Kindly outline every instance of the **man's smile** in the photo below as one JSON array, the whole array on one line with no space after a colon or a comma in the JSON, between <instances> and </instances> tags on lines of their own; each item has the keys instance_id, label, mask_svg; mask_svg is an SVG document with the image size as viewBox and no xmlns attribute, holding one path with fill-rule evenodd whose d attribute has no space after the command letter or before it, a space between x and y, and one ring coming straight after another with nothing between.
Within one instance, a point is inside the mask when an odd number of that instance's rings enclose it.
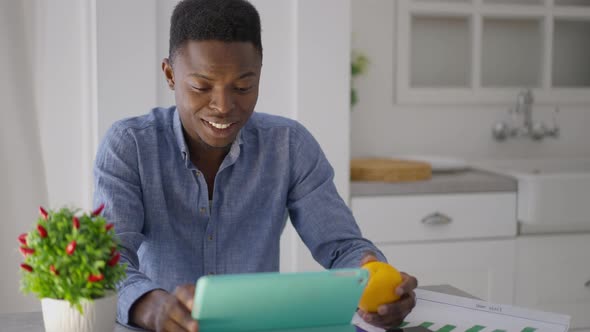
<instances>
[{"instance_id":1,"label":"man's smile","mask_svg":"<svg viewBox=\"0 0 590 332\"><path fill-rule=\"evenodd\" d=\"M201 119L202 122L207 130L205 135L207 135L213 139L224 139L222 140L232 139L233 140L237 134L240 128L239 121L235 121L231 122L227 121L222 122L218 120L219 121L212 121ZM223 145L226 145L232 142L224 142ZM216 146L220 143L212 145ZM200 137L204 139L206 137ZM204 140L207 141L207 139Z\"/></svg>"},{"instance_id":2,"label":"man's smile","mask_svg":"<svg viewBox=\"0 0 590 332\"><path fill-rule=\"evenodd\" d=\"M204 120L205 122L218 129L226 129L236 123L237 122L223 123L219 123L206 120Z\"/></svg>"}]
</instances>

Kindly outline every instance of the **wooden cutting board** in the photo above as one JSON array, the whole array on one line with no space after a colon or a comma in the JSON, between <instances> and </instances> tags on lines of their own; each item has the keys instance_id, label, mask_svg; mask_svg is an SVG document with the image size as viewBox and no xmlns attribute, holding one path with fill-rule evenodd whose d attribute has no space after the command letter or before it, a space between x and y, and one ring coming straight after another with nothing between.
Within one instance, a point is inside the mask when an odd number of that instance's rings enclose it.
<instances>
[{"instance_id":1,"label":"wooden cutting board","mask_svg":"<svg viewBox=\"0 0 590 332\"><path fill-rule=\"evenodd\" d=\"M355 159L351 160L351 181L369 181L392 182L403 182L429 180L432 176L432 172L431 165L424 162L396 159L374 158L369 158L365 159Z\"/></svg>"}]
</instances>

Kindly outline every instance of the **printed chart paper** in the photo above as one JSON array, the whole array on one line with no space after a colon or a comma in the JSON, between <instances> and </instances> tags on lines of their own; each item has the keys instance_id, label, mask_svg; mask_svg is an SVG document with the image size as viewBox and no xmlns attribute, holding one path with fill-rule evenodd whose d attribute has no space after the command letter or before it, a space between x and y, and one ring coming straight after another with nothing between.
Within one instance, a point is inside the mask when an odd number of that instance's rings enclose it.
<instances>
[{"instance_id":1,"label":"printed chart paper","mask_svg":"<svg viewBox=\"0 0 590 332\"><path fill-rule=\"evenodd\" d=\"M422 326L437 332L567 332L569 328L571 317L564 315L532 310L506 305L493 304L483 301L424 290L416 289L416 305L411 314L407 316L401 327L409 327ZM375 327L367 323L359 316L355 314L351 323L357 326L357 331L376 332L386 331Z\"/></svg>"}]
</instances>

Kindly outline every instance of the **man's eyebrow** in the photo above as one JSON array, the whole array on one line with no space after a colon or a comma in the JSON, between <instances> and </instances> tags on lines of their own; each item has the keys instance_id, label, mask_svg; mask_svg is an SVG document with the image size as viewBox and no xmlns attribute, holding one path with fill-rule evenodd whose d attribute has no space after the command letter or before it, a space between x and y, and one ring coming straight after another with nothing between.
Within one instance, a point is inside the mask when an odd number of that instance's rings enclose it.
<instances>
[{"instance_id":1,"label":"man's eyebrow","mask_svg":"<svg viewBox=\"0 0 590 332\"><path fill-rule=\"evenodd\" d=\"M248 72L247 72L241 75L240 76L238 79L243 79L249 77L256 76L256 73L252 71Z\"/></svg>"},{"instance_id":2,"label":"man's eyebrow","mask_svg":"<svg viewBox=\"0 0 590 332\"><path fill-rule=\"evenodd\" d=\"M213 79L205 75L198 73L192 73L187 76L205 79L206 80L212 81ZM252 71L248 71L250 72L246 72L239 76L238 79L242 79L250 77L255 77L256 75L256 73Z\"/></svg>"},{"instance_id":3,"label":"man's eyebrow","mask_svg":"<svg viewBox=\"0 0 590 332\"><path fill-rule=\"evenodd\" d=\"M192 73L187 76L189 76L193 77L200 78L211 81L212 79L202 74L196 73Z\"/></svg>"}]
</instances>

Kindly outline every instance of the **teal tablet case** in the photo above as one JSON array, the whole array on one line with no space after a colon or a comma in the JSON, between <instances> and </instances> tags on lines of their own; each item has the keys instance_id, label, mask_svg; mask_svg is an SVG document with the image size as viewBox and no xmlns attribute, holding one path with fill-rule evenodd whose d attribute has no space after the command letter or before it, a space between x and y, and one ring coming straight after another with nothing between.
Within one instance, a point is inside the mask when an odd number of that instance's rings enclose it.
<instances>
[{"instance_id":1,"label":"teal tablet case","mask_svg":"<svg viewBox=\"0 0 590 332\"><path fill-rule=\"evenodd\" d=\"M318 332L355 331L350 323L368 279L368 271L363 269L337 269L319 272L291 273L265 273L207 276L200 278L197 282L192 315L199 323L199 331L204 332L220 332L235 331L239 332L268 331L295 332L295 331Z\"/></svg>"}]
</instances>

